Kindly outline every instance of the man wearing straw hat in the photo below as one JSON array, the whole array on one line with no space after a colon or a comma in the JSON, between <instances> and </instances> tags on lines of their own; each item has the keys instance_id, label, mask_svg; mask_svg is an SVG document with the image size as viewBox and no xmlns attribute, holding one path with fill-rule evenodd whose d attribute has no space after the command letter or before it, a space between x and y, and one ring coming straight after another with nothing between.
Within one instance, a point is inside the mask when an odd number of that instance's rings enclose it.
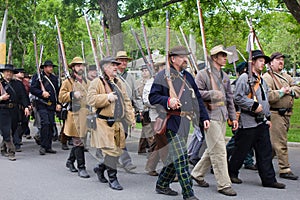
<instances>
[{"instance_id":1,"label":"man wearing straw hat","mask_svg":"<svg viewBox=\"0 0 300 200\"><path fill-rule=\"evenodd\" d=\"M65 135L72 137L73 145L74 145L70 152L70 154L66 164L66 167L72 172L78 172L78 176L82 178L88 178L90 177L86 170L85 164L84 147L84 139L87 133L86 117L88 113L86 95L87 97L87 92L90 82L84 76L84 69L86 65L81 57L74 57L69 66L72 71L72 77L63 81L59 94L59 101L63 104L68 102L68 110L67 117L65 120L64 129L63 131ZM74 165L75 159L77 162L78 171Z\"/></svg>"},{"instance_id":2,"label":"man wearing straw hat","mask_svg":"<svg viewBox=\"0 0 300 200\"><path fill-rule=\"evenodd\" d=\"M129 73L128 72L127 67L128 61L132 60L132 58L128 57L127 52L125 51L118 51L116 57L116 61L121 62L118 66L118 77L125 83L127 94L129 98L131 101L136 113L142 112L143 108L141 99L138 98L137 91L135 86L135 82L136 82L133 76ZM128 152L126 147L125 146L123 153L120 157L120 161L122 166L125 170L125 171L130 172L136 168L136 166L132 164L132 160L129 153ZM124 120L123 122L122 121L125 131L126 138L128 135L128 125Z\"/></svg>"},{"instance_id":3,"label":"man wearing straw hat","mask_svg":"<svg viewBox=\"0 0 300 200\"><path fill-rule=\"evenodd\" d=\"M233 95L231 88L230 80L228 76L221 68L226 65L227 55L231 55L232 53L225 50L224 45L219 45L212 48L210 52L212 63L210 70L207 68L200 71L197 75L195 79L196 82L206 106L206 108L210 116L211 124L209 129L205 132L205 136L207 147L200 160L194 168L191 174L193 178L198 184L201 187L209 187L209 184L203 179L212 164L215 177L217 181L217 188L219 193L229 196L237 196L236 192L233 190L228 172L225 137L226 131L226 122L228 118L233 122L233 130L238 129L238 123L236 119L236 113L233 101Z\"/></svg>"}]
</instances>

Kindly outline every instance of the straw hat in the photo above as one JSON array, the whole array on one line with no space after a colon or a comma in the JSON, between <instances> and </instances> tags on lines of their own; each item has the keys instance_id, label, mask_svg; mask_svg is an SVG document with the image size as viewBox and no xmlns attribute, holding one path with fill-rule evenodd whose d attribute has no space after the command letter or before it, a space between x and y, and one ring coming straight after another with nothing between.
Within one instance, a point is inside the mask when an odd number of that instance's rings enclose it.
<instances>
[{"instance_id":1,"label":"straw hat","mask_svg":"<svg viewBox=\"0 0 300 200\"><path fill-rule=\"evenodd\" d=\"M116 59L125 59L132 60L132 58L128 57L127 52L125 51L118 51L116 57Z\"/></svg>"}]
</instances>

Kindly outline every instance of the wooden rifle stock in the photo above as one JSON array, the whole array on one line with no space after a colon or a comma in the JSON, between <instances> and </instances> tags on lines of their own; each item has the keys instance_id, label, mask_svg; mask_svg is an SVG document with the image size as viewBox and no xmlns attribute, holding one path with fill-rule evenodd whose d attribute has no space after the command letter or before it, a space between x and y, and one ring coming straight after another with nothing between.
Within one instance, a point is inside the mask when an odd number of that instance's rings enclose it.
<instances>
[{"instance_id":1,"label":"wooden rifle stock","mask_svg":"<svg viewBox=\"0 0 300 200\"><path fill-rule=\"evenodd\" d=\"M61 33L58 21L56 16L55 14L56 28L57 26L58 35L59 43L61 52L62 60L62 64L64 72L66 78L70 80L70 75L68 70L68 66L66 57L63 43L61 35Z\"/></svg>"},{"instance_id":2,"label":"wooden rifle stock","mask_svg":"<svg viewBox=\"0 0 300 200\"><path fill-rule=\"evenodd\" d=\"M140 18L141 26L142 26L143 34L144 38L147 51L149 60L149 64L148 65L150 68L150 72L151 76L153 76L154 68L154 64L150 48L148 41L147 32L146 28L142 19L143 18Z\"/></svg>"},{"instance_id":3,"label":"wooden rifle stock","mask_svg":"<svg viewBox=\"0 0 300 200\"><path fill-rule=\"evenodd\" d=\"M202 43L204 55L205 63L205 67L207 67L210 78L211 86L212 86L212 90L219 90L219 87L217 85L211 72L211 68L210 63L211 60L208 55L206 44L206 40L204 28L204 24L202 11L201 7L200 0L197 0L198 15L199 19L200 28L202 39Z\"/></svg>"}]
</instances>

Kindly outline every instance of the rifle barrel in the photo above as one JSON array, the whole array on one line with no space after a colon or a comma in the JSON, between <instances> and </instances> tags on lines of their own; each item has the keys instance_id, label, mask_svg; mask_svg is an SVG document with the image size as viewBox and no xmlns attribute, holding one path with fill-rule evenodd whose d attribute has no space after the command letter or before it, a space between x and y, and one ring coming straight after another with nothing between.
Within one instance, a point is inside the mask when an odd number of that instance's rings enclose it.
<instances>
[{"instance_id":1,"label":"rifle barrel","mask_svg":"<svg viewBox=\"0 0 300 200\"><path fill-rule=\"evenodd\" d=\"M59 41L60 47L62 58L62 62L64 71L66 78L68 78L69 80L70 77L68 69L68 66L66 57L63 43L61 35L61 33L58 21L56 16L55 14L55 19L57 28Z\"/></svg>"},{"instance_id":2,"label":"rifle barrel","mask_svg":"<svg viewBox=\"0 0 300 200\"><path fill-rule=\"evenodd\" d=\"M200 0L197 0L198 15L199 19L200 29L202 38L202 42L204 55L205 63L209 70L210 70L210 64L208 60L208 56L206 44L206 39L205 34L204 27L203 23L204 24L202 11L201 6Z\"/></svg>"},{"instance_id":3,"label":"rifle barrel","mask_svg":"<svg viewBox=\"0 0 300 200\"><path fill-rule=\"evenodd\" d=\"M141 54L144 61L144 63L148 65L149 63L143 51L143 49L141 43L137 34L131 26L131 32L134 37L134 38L136 42L136 44L137 44Z\"/></svg>"},{"instance_id":4,"label":"rifle barrel","mask_svg":"<svg viewBox=\"0 0 300 200\"><path fill-rule=\"evenodd\" d=\"M100 65L99 59L97 54L97 50L96 46L95 41L92 36L92 34L90 28L89 22L86 14L85 16L84 14L85 18L86 24L90 40L92 48L94 59L97 69L98 75L100 78L102 75L102 71Z\"/></svg>"},{"instance_id":5,"label":"rifle barrel","mask_svg":"<svg viewBox=\"0 0 300 200\"><path fill-rule=\"evenodd\" d=\"M147 51L149 60L150 72L152 76L154 69L154 64L153 59L151 53L150 47L148 42L147 31L143 21L141 17L140 19L143 32L143 34L144 38Z\"/></svg>"}]
</instances>

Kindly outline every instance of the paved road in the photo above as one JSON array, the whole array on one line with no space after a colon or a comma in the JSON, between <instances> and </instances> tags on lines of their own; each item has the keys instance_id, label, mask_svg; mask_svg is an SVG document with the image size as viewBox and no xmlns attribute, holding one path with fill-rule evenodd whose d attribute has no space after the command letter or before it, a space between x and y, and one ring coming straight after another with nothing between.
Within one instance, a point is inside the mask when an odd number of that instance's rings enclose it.
<instances>
[{"instance_id":1,"label":"paved road","mask_svg":"<svg viewBox=\"0 0 300 200\"><path fill-rule=\"evenodd\" d=\"M175 197L171 197L157 194L154 190L157 177L151 177L145 174L144 168L147 156L137 155L138 131L134 131L131 138L128 139L128 147L134 163L137 167L135 174L128 174L123 169L119 169L118 177L121 184L125 189L122 191L115 191L109 188L107 184L100 183L92 170L97 162L95 156L95 149L90 148L90 152L86 154L87 170L92 177L88 179L81 179L75 174L68 171L65 164L69 151L61 150L59 142L53 142L53 148L57 150L57 154L53 155L48 154L44 156L40 156L38 151L39 147L35 144L34 140L23 140L22 152L16 154L17 161L13 162L7 160L7 158L0 156L0 178L1 182L0 191L0 200L80 200L84 199L89 200L148 200L152 199L167 200L177 200L182 199L181 195ZM259 199L266 200L295 200L300 198L300 181L290 181L278 178L278 181L285 183L288 189L280 190L269 188L265 188L260 185L260 180L257 172L242 169L240 178L245 182L240 185L232 185L238 194L236 197L229 197L219 194L216 189L216 182L213 175L208 173L206 179L210 184L210 188L201 188L194 185L195 195L201 199L213 200L218 199L222 200L231 199L236 199L255 200ZM290 147L290 160L293 167L294 173L300 175L300 147ZM178 183L174 183L170 186L180 193L180 187ZM277 164L277 160L274 160L276 173L278 171ZM159 166L161 169L161 162Z\"/></svg>"}]
</instances>

